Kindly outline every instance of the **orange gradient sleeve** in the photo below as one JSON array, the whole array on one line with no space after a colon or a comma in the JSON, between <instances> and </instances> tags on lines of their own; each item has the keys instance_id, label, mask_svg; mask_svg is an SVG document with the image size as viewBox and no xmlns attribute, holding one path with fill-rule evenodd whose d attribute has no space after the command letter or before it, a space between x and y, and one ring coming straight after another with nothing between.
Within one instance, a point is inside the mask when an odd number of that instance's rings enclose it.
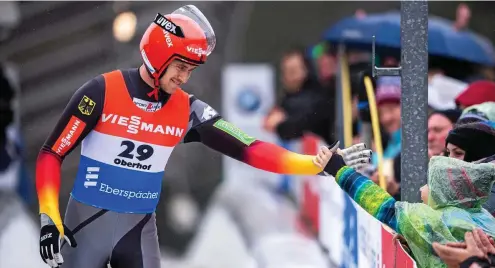
<instances>
[{"instance_id":1,"label":"orange gradient sleeve","mask_svg":"<svg viewBox=\"0 0 495 268\"><path fill-rule=\"evenodd\" d=\"M314 155L305 155L292 152L274 144L261 141L245 133L234 125L218 117L208 122L204 122L196 127L190 134L186 135L185 142L190 142L199 141L210 148L225 155L259 169L279 174L298 175L315 175L320 173L324 170L313 163Z\"/></svg>"},{"instance_id":2,"label":"orange gradient sleeve","mask_svg":"<svg viewBox=\"0 0 495 268\"><path fill-rule=\"evenodd\" d=\"M103 76L100 75L81 86L73 95L41 149L36 162L36 187L39 205L39 213L47 215L63 236L63 225L59 209L59 194L61 179L61 168L64 158L72 152L81 142L86 137L89 132L93 130L102 114L103 107L105 96L105 84L103 80Z\"/></svg>"},{"instance_id":3,"label":"orange gradient sleeve","mask_svg":"<svg viewBox=\"0 0 495 268\"><path fill-rule=\"evenodd\" d=\"M313 163L314 155L305 155L292 152L277 145L257 140L245 148L243 163L244 162L256 168L275 173L293 175L316 175L324 170Z\"/></svg>"},{"instance_id":4,"label":"orange gradient sleeve","mask_svg":"<svg viewBox=\"0 0 495 268\"><path fill-rule=\"evenodd\" d=\"M61 166L62 162L57 156L49 152L42 150L38 157L36 165L36 188L39 202L40 214L44 213L52 220L59 230L63 230L62 226L62 222L59 210L59 192L60 188Z\"/></svg>"}]
</instances>

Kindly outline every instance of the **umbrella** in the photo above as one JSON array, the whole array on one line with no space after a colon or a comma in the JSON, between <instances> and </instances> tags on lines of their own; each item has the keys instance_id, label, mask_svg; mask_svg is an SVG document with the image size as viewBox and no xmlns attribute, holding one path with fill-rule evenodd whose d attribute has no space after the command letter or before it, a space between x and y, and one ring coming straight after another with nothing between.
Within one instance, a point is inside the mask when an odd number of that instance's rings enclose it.
<instances>
[{"instance_id":1,"label":"umbrella","mask_svg":"<svg viewBox=\"0 0 495 268\"><path fill-rule=\"evenodd\" d=\"M456 30L451 21L438 17L430 16L428 23L428 50L430 55L441 56L491 66L495 66L495 52L492 43L487 39L468 30ZM354 17L346 18L340 21L324 33L325 40L332 42L344 43L351 46L370 47L372 43L372 35L376 36L376 46L395 48L400 48L401 43L400 13L396 12L386 12L388 13L373 14L362 18Z\"/></svg>"}]
</instances>

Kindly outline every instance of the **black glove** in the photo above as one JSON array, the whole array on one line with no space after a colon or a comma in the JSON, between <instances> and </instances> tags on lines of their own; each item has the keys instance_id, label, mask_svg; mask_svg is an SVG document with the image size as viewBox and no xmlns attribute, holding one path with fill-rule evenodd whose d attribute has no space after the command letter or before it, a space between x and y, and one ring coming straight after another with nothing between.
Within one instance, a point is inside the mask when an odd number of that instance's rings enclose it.
<instances>
[{"instance_id":1,"label":"black glove","mask_svg":"<svg viewBox=\"0 0 495 268\"><path fill-rule=\"evenodd\" d=\"M43 214L41 216L42 221L42 225L40 233L40 254L45 263L46 263L52 267L60 267L63 262L63 258L60 252L62 241L65 240L72 247L76 247L77 245L73 235L72 231L67 228L64 223L63 227L64 231L64 235L62 238L59 230L56 226L47 215Z\"/></svg>"},{"instance_id":2,"label":"black glove","mask_svg":"<svg viewBox=\"0 0 495 268\"><path fill-rule=\"evenodd\" d=\"M337 153L338 149L339 149L340 141L336 140L332 145L328 146L328 147L332 153L332 155L329 161L325 167L323 171L335 177L339 169L345 166L346 164L343 158L340 154Z\"/></svg>"},{"instance_id":3,"label":"black glove","mask_svg":"<svg viewBox=\"0 0 495 268\"><path fill-rule=\"evenodd\" d=\"M323 170L327 173L335 177L337 173L342 167L346 166L346 164L342 156L338 154L333 154L328 163Z\"/></svg>"}]
</instances>

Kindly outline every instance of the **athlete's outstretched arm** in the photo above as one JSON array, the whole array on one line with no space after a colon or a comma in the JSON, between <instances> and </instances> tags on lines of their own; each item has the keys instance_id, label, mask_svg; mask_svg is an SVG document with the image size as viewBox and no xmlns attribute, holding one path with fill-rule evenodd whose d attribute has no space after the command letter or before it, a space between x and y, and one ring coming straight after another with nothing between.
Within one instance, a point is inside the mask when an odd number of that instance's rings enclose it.
<instances>
[{"instance_id":1,"label":"athlete's outstretched arm","mask_svg":"<svg viewBox=\"0 0 495 268\"><path fill-rule=\"evenodd\" d=\"M205 145L223 154L257 168L267 171L283 174L306 175L313 175L322 172L322 168L317 166L312 162L315 156L298 154L287 150L277 145L259 140L246 134L232 124L226 121L219 116L215 115L191 128L185 138L183 142L201 142Z\"/></svg>"},{"instance_id":2,"label":"athlete's outstretched arm","mask_svg":"<svg viewBox=\"0 0 495 268\"><path fill-rule=\"evenodd\" d=\"M104 94L104 81L101 77L97 77L84 85L75 92L62 114L58 122L41 149L36 164L36 186L39 203L40 214L46 214L53 222L63 235L63 229L59 209L59 193L62 161L84 138L95 126L103 110Z\"/></svg>"}]
</instances>

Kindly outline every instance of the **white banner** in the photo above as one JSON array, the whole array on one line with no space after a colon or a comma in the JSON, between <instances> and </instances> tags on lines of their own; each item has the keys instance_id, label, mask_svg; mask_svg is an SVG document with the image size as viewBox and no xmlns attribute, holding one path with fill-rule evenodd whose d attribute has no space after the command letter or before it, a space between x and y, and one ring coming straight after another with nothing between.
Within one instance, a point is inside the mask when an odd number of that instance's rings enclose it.
<instances>
[{"instance_id":1,"label":"white banner","mask_svg":"<svg viewBox=\"0 0 495 268\"><path fill-rule=\"evenodd\" d=\"M330 257L339 267L344 268L364 267L377 268L382 266L382 224L365 211L358 205L345 193L340 188L335 181L333 177L326 177L328 180L322 183L320 195L320 238L323 244L330 249Z\"/></svg>"},{"instance_id":2,"label":"white banner","mask_svg":"<svg viewBox=\"0 0 495 268\"><path fill-rule=\"evenodd\" d=\"M222 115L229 121L248 134L261 140L268 142L276 143L276 136L262 129L264 117L275 104L275 73L271 65L265 64L231 64L224 68L222 76ZM277 180L278 175L252 168L243 163L224 156L223 161L223 175L225 179L234 179L238 180L257 179Z\"/></svg>"}]
</instances>

